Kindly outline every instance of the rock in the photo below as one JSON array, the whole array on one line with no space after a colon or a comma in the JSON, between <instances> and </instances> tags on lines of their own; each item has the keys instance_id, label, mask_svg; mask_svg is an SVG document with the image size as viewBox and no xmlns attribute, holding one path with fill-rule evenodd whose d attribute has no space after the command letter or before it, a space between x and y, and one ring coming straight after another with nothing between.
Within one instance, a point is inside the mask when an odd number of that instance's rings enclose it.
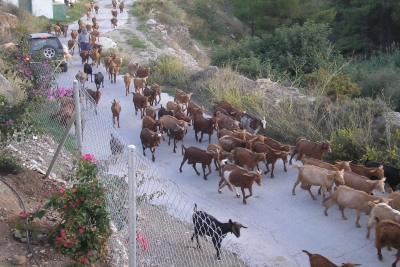
<instances>
[{"instance_id":1,"label":"rock","mask_svg":"<svg viewBox=\"0 0 400 267\"><path fill-rule=\"evenodd\" d=\"M0 16L0 32L3 33L4 33L4 31L9 29L10 28L11 28L17 24L18 24L18 20L17 16L14 15L9 13L1 13Z\"/></svg>"},{"instance_id":2,"label":"rock","mask_svg":"<svg viewBox=\"0 0 400 267\"><path fill-rule=\"evenodd\" d=\"M160 31L164 30L165 26L160 24L161 25L157 25L156 28Z\"/></svg>"},{"instance_id":3,"label":"rock","mask_svg":"<svg viewBox=\"0 0 400 267\"><path fill-rule=\"evenodd\" d=\"M14 233L14 237L18 239L21 239L22 237L22 236L19 230L15 230Z\"/></svg>"},{"instance_id":4,"label":"rock","mask_svg":"<svg viewBox=\"0 0 400 267\"><path fill-rule=\"evenodd\" d=\"M36 158L39 159L37 160L43 163L44 161L44 159L40 157Z\"/></svg>"},{"instance_id":5,"label":"rock","mask_svg":"<svg viewBox=\"0 0 400 267\"><path fill-rule=\"evenodd\" d=\"M154 20L154 19L150 19L146 21L146 25L154 25L158 23Z\"/></svg>"},{"instance_id":6,"label":"rock","mask_svg":"<svg viewBox=\"0 0 400 267\"><path fill-rule=\"evenodd\" d=\"M394 112L385 112L381 115L383 116L378 116L373 119L372 126L372 135L375 140L379 140L385 133L387 131L388 131L392 134L396 132L396 130L400 131L400 112L396 112L392 111Z\"/></svg>"},{"instance_id":7,"label":"rock","mask_svg":"<svg viewBox=\"0 0 400 267\"><path fill-rule=\"evenodd\" d=\"M45 253L46 250L44 249L39 251L41 252L39 253L43 253L41 254Z\"/></svg>"},{"instance_id":8,"label":"rock","mask_svg":"<svg viewBox=\"0 0 400 267\"><path fill-rule=\"evenodd\" d=\"M25 243L27 242L27 239L23 237L23 238L20 239L20 242Z\"/></svg>"},{"instance_id":9,"label":"rock","mask_svg":"<svg viewBox=\"0 0 400 267\"><path fill-rule=\"evenodd\" d=\"M15 265L24 265L26 262L26 258L27 257L23 256L14 255L13 257L12 255L12 259L11 263Z\"/></svg>"}]
</instances>

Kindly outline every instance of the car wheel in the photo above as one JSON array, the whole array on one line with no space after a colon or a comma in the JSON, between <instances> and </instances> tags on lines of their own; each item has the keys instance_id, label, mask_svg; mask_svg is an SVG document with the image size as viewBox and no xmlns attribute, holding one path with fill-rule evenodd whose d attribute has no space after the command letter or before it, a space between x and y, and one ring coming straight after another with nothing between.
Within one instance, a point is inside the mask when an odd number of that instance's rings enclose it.
<instances>
[{"instance_id":1,"label":"car wheel","mask_svg":"<svg viewBox=\"0 0 400 267\"><path fill-rule=\"evenodd\" d=\"M61 65L62 67L63 72L67 72L68 70L68 64L66 63L64 63Z\"/></svg>"},{"instance_id":2,"label":"car wheel","mask_svg":"<svg viewBox=\"0 0 400 267\"><path fill-rule=\"evenodd\" d=\"M51 59L56 56L56 50L53 46L49 45L45 45L44 47L43 45L43 49L42 47L44 57Z\"/></svg>"}]
</instances>

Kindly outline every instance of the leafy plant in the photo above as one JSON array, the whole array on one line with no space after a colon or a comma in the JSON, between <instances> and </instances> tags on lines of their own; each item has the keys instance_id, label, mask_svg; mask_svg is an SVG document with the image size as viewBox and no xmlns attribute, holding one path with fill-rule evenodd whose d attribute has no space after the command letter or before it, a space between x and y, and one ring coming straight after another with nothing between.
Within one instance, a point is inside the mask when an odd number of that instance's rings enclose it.
<instances>
[{"instance_id":1,"label":"leafy plant","mask_svg":"<svg viewBox=\"0 0 400 267\"><path fill-rule=\"evenodd\" d=\"M31 120L29 120L29 116L35 108L39 108L43 101L43 91L47 90L55 83L54 74L55 67L49 60L43 57L39 57L35 58L35 63L31 62L31 56L27 53L28 49L26 43L22 43L18 50L6 51L2 51L1 54L5 67L1 69L3 75L7 78L15 81L19 86L18 90L22 91L22 97L6 103L0 106L0 143L4 145L15 139L19 141L32 134L40 134L39 127Z\"/></svg>"},{"instance_id":2,"label":"leafy plant","mask_svg":"<svg viewBox=\"0 0 400 267\"><path fill-rule=\"evenodd\" d=\"M39 205L35 212L21 213L21 217L17 224L17 228L23 228L27 229L29 224L25 223L25 218L30 222L36 218L41 219L47 214L54 212L58 213L61 219L60 223L53 228L46 237L46 241L55 245L56 249L65 255L72 257L71 264L74 266L84 266L99 259L105 251L106 247L106 241L111 233L109 222L109 215L105 208L104 193L105 189L98 181L97 174L101 167L98 160L90 154L86 154L74 161L74 167L75 173L66 178L75 182L71 188L61 188L57 190L52 189L48 192L46 192L41 202L43 206ZM33 236L37 236L37 232L33 232Z\"/></svg>"},{"instance_id":3,"label":"leafy plant","mask_svg":"<svg viewBox=\"0 0 400 267\"><path fill-rule=\"evenodd\" d=\"M17 157L13 155L11 151L7 148L5 148L0 150L0 169L5 172L9 173L16 174L22 171L23 169L19 163L19 161Z\"/></svg>"}]
</instances>

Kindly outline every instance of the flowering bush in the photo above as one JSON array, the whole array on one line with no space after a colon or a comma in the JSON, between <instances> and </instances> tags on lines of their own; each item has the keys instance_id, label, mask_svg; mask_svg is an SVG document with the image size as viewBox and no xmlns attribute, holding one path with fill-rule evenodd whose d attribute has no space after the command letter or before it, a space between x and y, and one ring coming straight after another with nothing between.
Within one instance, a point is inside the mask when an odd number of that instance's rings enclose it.
<instances>
[{"instance_id":1,"label":"flowering bush","mask_svg":"<svg viewBox=\"0 0 400 267\"><path fill-rule=\"evenodd\" d=\"M47 235L46 240L50 243L54 244L58 251L72 258L71 263L72 266L84 266L99 259L106 249L106 240L110 236L111 232L109 224L109 216L105 209L104 196L104 187L100 185L97 176L99 166L99 162L93 155L86 154L74 161L75 171L74 175L70 178L78 181L70 188L60 188L58 191L53 189L45 193L42 203L34 212L20 214L22 219L27 219L31 221L36 218L40 219L45 215L56 210L61 218L61 222L51 231ZM19 222L19 226L27 227L27 225L21 225Z\"/></svg>"},{"instance_id":2,"label":"flowering bush","mask_svg":"<svg viewBox=\"0 0 400 267\"><path fill-rule=\"evenodd\" d=\"M72 97L73 93L73 87L68 88L64 87L57 86L48 90L44 90L44 94L47 99L60 98L65 96L70 97Z\"/></svg>"},{"instance_id":3,"label":"flowering bush","mask_svg":"<svg viewBox=\"0 0 400 267\"><path fill-rule=\"evenodd\" d=\"M0 96L0 144L6 144L15 138L19 141L27 136L31 134L40 134L39 126L35 124L34 120L29 120L29 115L43 100L43 90L50 88L55 81L54 76L54 66L45 58L37 58L35 64L31 62L31 56L29 55L27 46L22 45L17 49L11 51L5 50L0 53L5 66L0 69L3 75L10 80L14 80L18 87L16 90L20 91L20 96L11 102L7 98Z\"/></svg>"}]
</instances>

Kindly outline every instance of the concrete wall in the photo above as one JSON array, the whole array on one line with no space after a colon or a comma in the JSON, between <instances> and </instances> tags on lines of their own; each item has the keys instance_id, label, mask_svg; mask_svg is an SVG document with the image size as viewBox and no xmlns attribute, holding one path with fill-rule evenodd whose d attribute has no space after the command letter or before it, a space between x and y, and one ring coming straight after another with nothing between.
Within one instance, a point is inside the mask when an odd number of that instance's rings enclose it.
<instances>
[{"instance_id":1,"label":"concrete wall","mask_svg":"<svg viewBox=\"0 0 400 267\"><path fill-rule=\"evenodd\" d=\"M48 18L53 18L53 9L52 4L53 6L53 1L51 0L31 0L32 4L32 13L36 16L40 16L42 15ZM19 6L18 1L19 0L7 0L4 2L8 2L14 4L15 6ZM62 3L64 2L62 1L61 1Z\"/></svg>"},{"instance_id":2,"label":"concrete wall","mask_svg":"<svg viewBox=\"0 0 400 267\"><path fill-rule=\"evenodd\" d=\"M32 0L32 13L36 16L40 16L42 15L48 18L53 18L53 5L52 7L53 1L51 0Z\"/></svg>"}]
</instances>

